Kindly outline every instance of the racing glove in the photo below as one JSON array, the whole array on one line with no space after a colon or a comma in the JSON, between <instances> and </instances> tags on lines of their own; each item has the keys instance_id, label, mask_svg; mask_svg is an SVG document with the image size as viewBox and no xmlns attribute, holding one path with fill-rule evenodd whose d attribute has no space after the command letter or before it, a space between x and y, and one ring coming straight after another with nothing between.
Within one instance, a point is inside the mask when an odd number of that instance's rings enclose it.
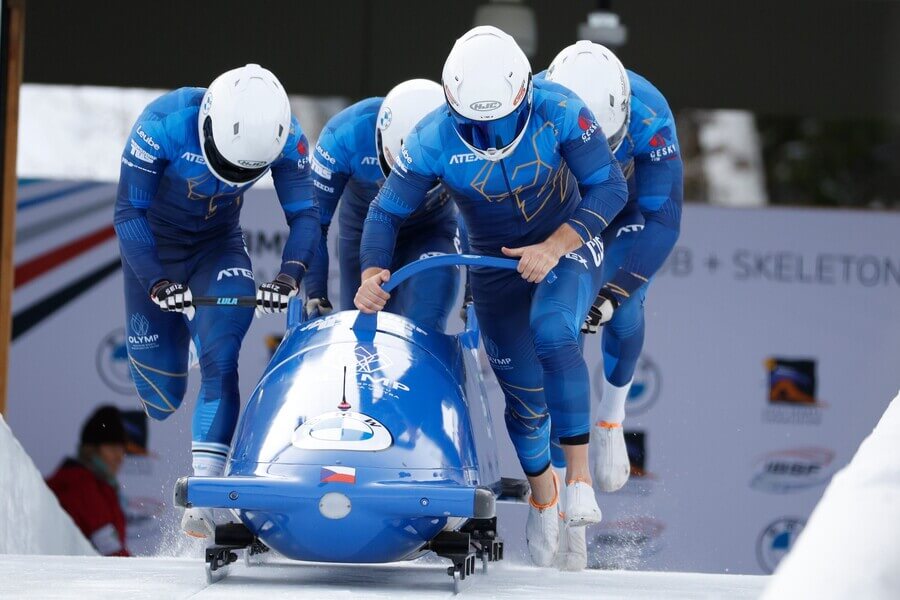
<instances>
[{"instance_id":1,"label":"racing glove","mask_svg":"<svg viewBox=\"0 0 900 600\"><path fill-rule=\"evenodd\" d=\"M604 286L600 291L589 311L581 330L582 333L590 334L594 334L598 332L601 326L610 321L614 312L618 307L618 301L615 296Z\"/></svg>"},{"instance_id":2,"label":"racing glove","mask_svg":"<svg viewBox=\"0 0 900 600\"><path fill-rule=\"evenodd\" d=\"M305 308L307 316L311 319L330 314L333 310L333 306L328 298L322 297L324 298L311 298L306 301Z\"/></svg>"},{"instance_id":3,"label":"racing glove","mask_svg":"<svg viewBox=\"0 0 900 600\"><path fill-rule=\"evenodd\" d=\"M263 314L270 314L283 312L287 310L288 302L290 298L297 295L299 286L297 281L292 277L281 272L274 280L260 285L257 291L256 300L256 316L258 317Z\"/></svg>"},{"instance_id":4,"label":"racing glove","mask_svg":"<svg viewBox=\"0 0 900 600\"><path fill-rule=\"evenodd\" d=\"M168 280L161 280L152 287L150 294L151 298L163 311L183 313L189 320L193 319L195 313L195 309L192 304L192 294L190 289L186 285L179 283L174 283Z\"/></svg>"}]
</instances>

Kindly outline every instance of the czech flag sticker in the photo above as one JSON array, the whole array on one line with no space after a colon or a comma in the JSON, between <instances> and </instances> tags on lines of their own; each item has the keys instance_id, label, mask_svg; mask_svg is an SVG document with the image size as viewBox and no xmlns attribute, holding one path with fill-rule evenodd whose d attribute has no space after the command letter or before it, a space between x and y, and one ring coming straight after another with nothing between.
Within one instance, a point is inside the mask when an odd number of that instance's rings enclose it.
<instances>
[{"instance_id":1,"label":"czech flag sticker","mask_svg":"<svg viewBox=\"0 0 900 600\"><path fill-rule=\"evenodd\" d=\"M320 473L320 483L340 483L355 484L356 478L356 469L352 467L334 466L322 466Z\"/></svg>"}]
</instances>

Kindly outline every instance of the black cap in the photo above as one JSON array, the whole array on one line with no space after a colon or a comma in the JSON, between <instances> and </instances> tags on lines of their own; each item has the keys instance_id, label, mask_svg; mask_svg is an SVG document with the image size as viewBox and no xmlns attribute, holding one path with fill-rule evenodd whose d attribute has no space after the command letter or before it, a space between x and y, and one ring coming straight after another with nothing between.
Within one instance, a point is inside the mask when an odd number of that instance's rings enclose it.
<instances>
[{"instance_id":1,"label":"black cap","mask_svg":"<svg viewBox=\"0 0 900 600\"><path fill-rule=\"evenodd\" d=\"M127 439L121 413L115 406L107 405L98 408L84 424L81 433L81 444L99 445L104 444L126 444Z\"/></svg>"}]
</instances>

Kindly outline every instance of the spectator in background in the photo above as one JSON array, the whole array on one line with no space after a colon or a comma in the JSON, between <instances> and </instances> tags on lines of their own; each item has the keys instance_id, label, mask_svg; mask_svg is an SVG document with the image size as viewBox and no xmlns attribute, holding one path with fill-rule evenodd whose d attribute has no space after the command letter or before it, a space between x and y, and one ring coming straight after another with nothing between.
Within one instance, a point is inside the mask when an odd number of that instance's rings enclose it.
<instances>
[{"instance_id":1,"label":"spectator in background","mask_svg":"<svg viewBox=\"0 0 900 600\"><path fill-rule=\"evenodd\" d=\"M55 473L46 482L57 497L61 505L99 553L108 556L130 556L126 546L126 518L120 503L119 486L116 478L125 457L126 435L120 410L113 406L102 406L96 410L82 427L81 435L77 458L66 458Z\"/></svg>"}]
</instances>

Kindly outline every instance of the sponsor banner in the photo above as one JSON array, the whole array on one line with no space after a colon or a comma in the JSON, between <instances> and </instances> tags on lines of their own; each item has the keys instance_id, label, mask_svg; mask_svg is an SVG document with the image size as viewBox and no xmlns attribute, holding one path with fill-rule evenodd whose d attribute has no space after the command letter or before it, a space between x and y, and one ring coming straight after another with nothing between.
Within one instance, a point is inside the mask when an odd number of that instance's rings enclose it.
<instances>
[{"instance_id":1,"label":"sponsor banner","mask_svg":"<svg viewBox=\"0 0 900 600\"><path fill-rule=\"evenodd\" d=\"M767 573L789 549L833 473L847 462L896 392L896 357L900 355L900 321L895 317L900 298L900 257L896 242L900 214L867 212L722 209L688 204L678 245L651 285L645 303L645 345L627 402L626 439L634 475L621 491L598 495L605 522L588 530L591 566L743 573ZM35 183L20 190L13 342L11 354L8 423L45 476L75 450L81 423L98 404L111 403L131 412L142 409L132 386L125 343L164 344L141 318L127 319L121 302L123 285L116 239L103 233L110 227L116 186L66 182ZM165 421L128 422L141 453L128 455L120 480L130 522L129 546L138 553L156 553L176 547L179 516L170 503L175 479L190 473L191 416L199 388L200 370L191 369L183 406ZM276 276L287 231L273 189L248 191L241 220L256 282ZM391 443L390 432L336 402L333 415L305 429L309 443L358 445ZM284 316L255 319L243 343L239 370L242 398L246 401L284 331ZM508 355L486 338L482 361L504 476L523 476L504 427L502 394L491 371L510 368ZM355 350L357 384L390 388L394 399L414 399L416 390L385 378L384 366L400 360L361 342ZM500 531L511 556L528 556L524 538L525 506L498 504ZM595 406L602 392L602 333L583 339ZM338 260L330 261L330 300L339 303ZM248 277L252 274L226 265L217 277ZM308 325L322 330L335 324L327 318ZM454 310L448 330L462 329ZM316 159L327 169L330 157L317 152Z\"/></svg>"}]
</instances>

